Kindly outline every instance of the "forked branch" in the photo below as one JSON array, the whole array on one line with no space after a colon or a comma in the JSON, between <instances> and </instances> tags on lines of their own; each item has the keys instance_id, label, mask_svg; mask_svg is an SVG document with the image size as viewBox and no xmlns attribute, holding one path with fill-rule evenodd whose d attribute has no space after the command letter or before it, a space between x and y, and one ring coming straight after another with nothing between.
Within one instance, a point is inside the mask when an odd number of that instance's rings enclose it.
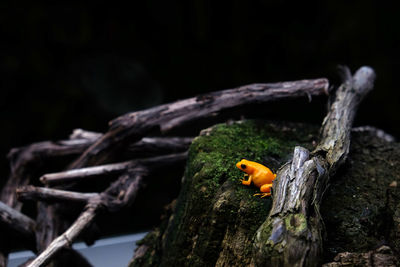
<instances>
[{"instance_id":1,"label":"forked branch","mask_svg":"<svg viewBox=\"0 0 400 267\"><path fill-rule=\"evenodd\" d=\"M74 223L61 235L52 241L48 247L32 262L27 266L32 267L43 266L51 260L54 255L64 247L72 245L81 232L91 224L100 210L104 209L109 212L114 212L131 204L135 198L140 188L143 184L142 180L146 176L163 167L181 163L186 159L188 153L182 153L178 154L175 154L151 158L142 161L138 164L136 166L126 169L116 182L112 183L103 193L94 195L88 199L88 203L85 209Z\"/></svg>"}]
</instances>

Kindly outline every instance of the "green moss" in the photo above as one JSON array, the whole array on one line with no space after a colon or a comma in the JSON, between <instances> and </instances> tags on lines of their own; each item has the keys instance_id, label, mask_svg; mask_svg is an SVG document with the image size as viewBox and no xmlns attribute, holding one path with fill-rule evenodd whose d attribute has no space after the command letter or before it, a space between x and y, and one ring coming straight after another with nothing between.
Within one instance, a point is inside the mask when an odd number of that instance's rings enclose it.
<instances>
[{"instance_id":1,"label":"green moss","mask_svg":"<svg viewBox=\"0 0 400 267\"><path fill-rule=\"evenodd\" d=\"M286 124L282 125L257 121L246 121L241 123L225 124L220 124L205 132L193 142L189 150L189 156L183 185L176 207L173 218L170 222L164 235L163 245L167 250L163 252L160 266L214 266L223 253L227 265L232 265L230 260L235 261L236 266L249 266L252 250L254 235L267 216L271 207L271 198L263 198L252 196L260 190L253 186L243 186L240 181L244 174L234 165L243 158L261 163L267 166L274 172L285 162L289 160L296 145L309 147L317 132L317 128ZM305 135L299 135L298 129L302 129Z\"/></svg>"},{"instance_id":2,"label":"green moss","mask_svg":"<svg viewBox=\"0 0 400 267\"><path fill-rule=\"evenodd\" d=\"M167 227L161 227L144 242L152 248L146 254L142 262L134 266L215 266L218 261L218 266L249 266L254 255L254 239L256 231L260 229L260 240L271 243L272 222L265 221L271 207L271 198L261 198L252 196L260 190L253 186L245 186L241 184L242 172L236 168L235 163L244 158L262 163L276 172L278 167L289 160L296 144L312 150L312 144L316 139L318 127L312 127L302 124L281 124L256 121L247 121L242 123L226 124L217 125L195 140L191 146L183 185L173 215L167 223ZM380 142L371 142L371 136L366 136L362 140L354 134L347 166L339 171L336 176L331 178L331 185L321 206L321 211L327 231L327 240L324 245L328 253L325 257L325 261L330 261L331 257L342 251L367 251L377 247L386 239L396 251L400 251L399 202L400 196L398 187L388 186L394 181L399 181L399 144L384 144ZM283 234L296 235L306 234L307 220L301 215L288 215L282 223ZM263 262L273 262L278 265L283 263L274 262L281 247L286 245L278 241L280 232L276 232L276 244L266 245L267 250L259 250L256 258L263 258Z\"/></svg>"},{"instance_id":3,"label":"green moss","mask_svg":"<svg viewBox=\"0 0 400 267\"><path fill-rule=\"evenodd\" d=\"M303 214L299 213L297 214L289 214L285 219L285 226L287 230L292 232L292 234L296 235L300 235L303 231L307 229L307 220L305 216Z\"/></svg>"},{"instance_id":4,"label":"green moss","mask_svg":"<svg viewBox=\"0 0 400 267\"><path fill-rule=\"evenodd\" d=\"M274 172L279 167L282 159L292 152L294 146L300 143L298 139L285 140L276 127L261 122L253 121L246 121L242 123L237 123L230 125L222 124L215 126L209 134L196 138L191 147L189 152L190 158L190 163L188 176L191 177L196 173L200 172L202 177L206 177L213 180L212 185L216 186L227 179L236 181L243 176L243 173L235 167L235 163L244 158L264 164L271 168Z\"/></svg>"}]
</instances>

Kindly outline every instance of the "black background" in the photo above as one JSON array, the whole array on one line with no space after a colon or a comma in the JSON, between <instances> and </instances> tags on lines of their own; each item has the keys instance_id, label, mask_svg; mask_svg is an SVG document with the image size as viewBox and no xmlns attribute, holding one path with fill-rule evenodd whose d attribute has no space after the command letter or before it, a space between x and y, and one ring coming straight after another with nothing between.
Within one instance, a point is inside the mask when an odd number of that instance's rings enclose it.
<instances>
[{"instance_id":1,"label":"black background","mask_svg":"<svg viewBox=\"0 0 400 267\"><path fill-rule=\"evenodd\" d=\"M38 141L65 139L75 127L105 132L109 120L124 113L208 92L256 82L272 82L310 78L327 77L334 83L339 83L336 66L340 64L348 65L353 71L363 65L370 65L377 71L376 89L364 100L357 117L355 125L374 125L397 137L400 133L398 110L399 103L398 70L400 62L399 10L387 1L295 1L175 1L132 1L130 6L112 6L95 3L57 3L45 4L26 2L2 2L0 12L1 39L0 56L0 79L1 89L0 106L1 126L0 145L1 181L7 176L7 162L5 157L10 148ZM316 108L299 115L306 121L318 122L324 113L324 109ZM291 104L274 104L275 113L292 114Z\"/></svg>"}]
</instances>

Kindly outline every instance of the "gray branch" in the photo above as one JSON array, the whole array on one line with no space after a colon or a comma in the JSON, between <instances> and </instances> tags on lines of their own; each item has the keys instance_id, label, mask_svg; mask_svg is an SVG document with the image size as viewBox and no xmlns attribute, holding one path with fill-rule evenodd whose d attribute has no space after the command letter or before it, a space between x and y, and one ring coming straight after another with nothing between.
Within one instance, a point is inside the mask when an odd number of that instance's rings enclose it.
<instances>
[{"instance_id":1,"label":"gray branch","mask_svg":"<svg viewBox=\"0 0 400 267\"><path fill-rule=\"evenodd\" d=\"M89 198L88 203L85 209L74 223L61 235L53 240L47 248L34 260L27 266L32 267L45 266L56 254L58 252L64 247L69 246L73 243L83 230L87 228L94 220L97 214L101 209L105 209L110 212L115 212L122 208L130 205L135 199L140 188L143 184L144 177L160 168L183 162L187 158L187 153L179 153L170 155L155 157L140 161L138 164L129 168L120 176L118 180L113 183L102 193L93 195L93 197Z\"/></svg>"},{"instance_id":2,"label":"gray branch","mask_svg":"<svg viewBox=\"0 0 400 267\"><path fill-rule=\"evenodd\" d=\"M14 230L23 235L26 239L30 239L33 240L34 236L35 223L32 219L16 210L12 208L0 201L0 221L9 227L9 228Z\"/></svg>"},{"instance_id":3,"label":"gray branch","mask_svg":"<svg viewBox=\"0 0 400 267\"><path fill-rule=\"evenodd\" d=\"M320 142L316 149L310 154L305 148L295 147L292 161L282 167L278 172L274 185L273 205L268 218L257 231L255 238L253 260L255 265L278 266L319 266L322 252L322 240L323 224L319 212L319 207L329 179L346 159L349 149L351 128L359 104L363 98L372 88L375 75L374 71L368 67L361 67L352 78L347 72L347 80L341 85L336 94L336 98L322 124Z\"/></svg>"},{"instance_id":4,"label":"gray branch","mask_svg":"<svg viewBox=\"0 0 400 267\"><path fill-rule=\"evenodd\" d=\"M41 182L47 185L51 185L63 183L70 182L83 179L91 178L102 175L116 175L121 173L131 166L138 162L135 160L128 161L119 163L117 163L97 166L70 170L65 171L61 172L46 174L40 177Z\"/></svg>"},{"instance_id":5,"label":"gray branch","mask_svg":"<svg viewBox=\"0 0 400 267\"><path fill-rule=\"evenodd\" d=\"M54 201L61 201L80 202L87 203L91 199L100 194L96 193L83 193L67 191L63 190L46 188L42 187L28 186L17 188L16 192L19 199L24 200L31 200Z\"/></svg>"},{"instance_id":6,"label":"gray branch","mask_svg":"<svg viewBox=\"0 0 400 267\"><path fill-rule=\"evenodd\" d=\"M178 126L182 126L187 122L217 114L221 111L230 108L253 103L262 103L287 98L307 97L326 94L329 84L326 79L316 79L314 80L305 80L289 82L262 84L255 84L244 86L238 88L219 91L159 106L145 110L126 114L110 122L110 126L109 131L105 134L89 148L75 161L70 166L71 169L102 164L107 161L123 147L129 143L136 142L151 131L159 129L162 132L166 132Z\"/></svg>"}]
</instances>

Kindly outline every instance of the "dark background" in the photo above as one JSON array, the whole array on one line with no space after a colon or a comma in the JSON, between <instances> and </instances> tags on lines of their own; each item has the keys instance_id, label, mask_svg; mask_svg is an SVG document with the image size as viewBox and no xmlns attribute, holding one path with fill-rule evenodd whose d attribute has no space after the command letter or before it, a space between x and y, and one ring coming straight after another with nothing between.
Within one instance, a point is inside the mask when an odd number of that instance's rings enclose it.
<instances>
[{"instance_id":1,"label":"dark background","mask_svg":"<svg viewBox=\"0 0 400 267\"><path fill-rule=\"evenodd\" d=\"M362 65L371 65L378 74L375 89L367 98L361 107L355 125L374 125L397 137L400 133L398 74L400 58L399 10L388 1L297 1L293 3L286 1L172 1L131 1L132 6L108 6L97 3L58 3L48 4L16 2L12 4L2 0L0 12L0 75L1 93L0 178L3 183L7 175L7 162L5 157L10 148L38 141L66 139L74 127L105 132L109 120L124 113L215 90L225 89L256 82L271 82L309 78L326 77L338 84L337 65L344 64L355 70ZM326 110L319 107L295 113L306 121L318 122ZM276 113L291 114L290 104L272 106Z\"/></svg>"}]
</instances>

